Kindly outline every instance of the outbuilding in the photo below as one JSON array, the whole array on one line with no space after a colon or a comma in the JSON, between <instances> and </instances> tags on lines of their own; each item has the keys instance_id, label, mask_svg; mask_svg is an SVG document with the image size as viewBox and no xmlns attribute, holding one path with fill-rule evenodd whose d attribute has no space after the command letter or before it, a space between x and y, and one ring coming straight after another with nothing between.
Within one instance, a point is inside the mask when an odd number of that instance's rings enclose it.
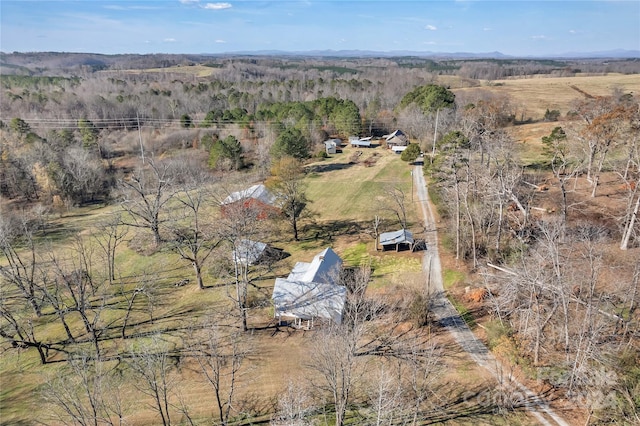
<instances>
[{"instance_id":1,"label":"outbuilding","mask_svg":"<svg viewBox=\"0 0 640 426\"><path fill-rule=\"evenodd\" d=\"M226 197L221 204L221 212L223 216L229 216L233 210L237 208L246 209L255 209L256 219L265 219L276 214L280 213L280 209L276 205L276 197L262 184L256 184L244 190L235 192Z\"/></svg>"},{"instance_id":2,"label":"outbuilding","mask_svg":"<svg viewBox=\"0 0 640 426\"><path fill-rule=\"evenodd\" d=\"M413 250L414 240L412 233L408 230L402 228L401 230L383 233L379 237L379 243L383 248L383 250L395 249L395 251L405 250L403 249Z\"/></svg>"},{"instance_id":3,"label":"outbuilding","mask_svg":"<svg viewBox=\"0 0 640 426\"><path fill-rule=\"evenodd\" d=\"M232 253L233 259L241 264L248 265L253 265L259 263L266 254L268 246L266 243L246 239L242 239L236 246Z\"/></svg>"},{"instance_id":4,"label":"outbuilding","mask_svg":"<svg viewBox=\"0 0 640 426\"><path fill-rule=\"evenodd\" d=\"M343 142L339 139L335 138L333 139L329 139L324 142L325 148L327 154L335 154L340 151L341 151L342 143Z\"/></svg>"},{"instance_id":5,"label":"outbuilding","mask_svg":"<svg viewBox=\"0 0 640 426\"><path fill-rule=\"evenodd\" d=\"M349 142L352 147L367 147L367 148L371 147L371 137L360 138L356 137L350 137L350 138Z\"/></svg>"},{"instance_id":6,"label":"outbuilding","mask_svg":"<svg viewBox=\"0 0 640 426\"><path fill-rule=\"evenodd\" d=\"M386 143L387 147L390 148L394 146L407 146L409 143L409 139L405 133L398 129L392 133L384 136Z\"/></svg>"}]
</instances>

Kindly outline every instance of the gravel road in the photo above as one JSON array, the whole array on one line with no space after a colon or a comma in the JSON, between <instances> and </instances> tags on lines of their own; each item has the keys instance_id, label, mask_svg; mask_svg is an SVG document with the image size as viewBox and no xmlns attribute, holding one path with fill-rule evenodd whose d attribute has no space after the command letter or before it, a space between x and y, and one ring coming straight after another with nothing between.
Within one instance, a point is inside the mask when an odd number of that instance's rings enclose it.
<instances>
[{"instance_id":1,"label":"gravel road","mask_svg":"<svg viewBox=\"0 0 640 426\"><path fill-rule=\"evenodd\" d=\"M425 273L427 290L431 296L431 310L436 320L453 336L464 352L468 353L477 364L490 372L498 381L503 383L510 388L510 394L517 404L526 407L539 423L543 425L552 425L569 426L569 424L549 406L547 401L506 373L507 369L503 368L499 361L495 359L486 346L473 333L447 298L443 286L441 263L438 251L437 234L433 213L428 199L426 183L422 171L422 167L418 165L412 169L413 181L415 192L415 201L422 214L427 235L426 240L427 248L424 252L422 265Z\"/></svg>"}]
</instances>

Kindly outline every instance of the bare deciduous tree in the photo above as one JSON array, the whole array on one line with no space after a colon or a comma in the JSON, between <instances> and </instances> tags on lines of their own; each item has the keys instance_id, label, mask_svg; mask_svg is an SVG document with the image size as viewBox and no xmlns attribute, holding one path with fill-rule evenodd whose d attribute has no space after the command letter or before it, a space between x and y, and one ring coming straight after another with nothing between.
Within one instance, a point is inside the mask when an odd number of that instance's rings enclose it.
<instances>
[{"instance_id":1,"label":"bare deciduous tree","mask_svg":"<svg viewBox=\"0 0 640 426\"><path fill-rule=\"evenodd\" d=\"M272 169L272 177L268 179L266 184L273 192L281 209L283 214L289 223L296 241L299 239L298 230L299 221L309 213L308 208L309 201L306 196L306 185L304 181L304 171L300 160L290 157L282 157Z\"/></svg>"},{"instance_id":2,"label":"bare deciduous tree","mask_svg":"<svg viewBox=\"0 0 640 426\"><path fill-rule=\"evenodd\" d=\"M399 376L392 369L393 367L386 366L384 362L381 362L376 373L373 377L372 383L369 386L367 394L372 413L371 424L378 426L385 424L393 424L402 411L401 398L403 391Z\"/></svg>"},{"instance_id":3,"label":"bare deciduous tree","mask_svg":"<svg viewBox=\"0 0 640 426\"><path fill-rule=\"evenodd\" d=\"M90 337L94 347L97 360L101 359L100 338L103 331L100 321L106 302L107 294L98 294L97 283L93 280L92 263L93 251L80 236L75 240L70 259L63 259L53 253L49 253L51 269L55 276L57 291L63 291L67 311L78 312L87 333Z\"/></svg>"},{"instance_id":4,"label":"bare deciduous tree","mask_svg":"<svg viewBox=\"0 0 640 426\"><path fill-rule=\"evenodd\" d=\"M38 285L36 281L36 276L38 265L36 248L32 230L26 218L19 219L9 215L1 214L0 219L0 250L6 261L6 265L0 265L0 274L6 282L15 287L29 304L37 316L41 316L40 298L38 294Z\"/></svg>"},{"instance_id":5,"label":"bare deciduous tree","mask_svg":"<svg viewBox=\"0 0 640 426\"><path fill-rule=\"evenodd\" d=\"M62 347L52 345L41 340L36 334L33 319L28 315L22 315L25 311L24 300L11 298L2 290L0 290L0 336L12 347L17 349L36 348L42 365L48 363L49 350L55 350L63 353L68 352Z\"/></svg>"},{"instance_id":6,"label":"bare deciduous tree","mask_svg":"<svg viewBox=\"0 0 640 426\"><path fill-rule=\"evenodd\" d=\"M189 262L193 267L197 284L199 289L204 289L202 270L204 264L221 240L219 239L214 240L214 231L212 225L203 221L201 210L207 201L205 190L195 183L205 183L199 180L181 190L176 197L182 207L182 217L176 217L171 225L171 231L173 235L172 249L178 253L182 259Z\"/></svg>"},{"instance_id":7,"label":"bare deciduous tree","mask_svg":"<svg viewBox=\"0 0 640 426\"><path fill-rule=\"evenodd\" d=\"M304 382L290 379L287 383L285 390L279 393L277 411L274 419L269 423L273 426L307 426L313 424L308 418L314 407L313 401L309 391L305 386Z\"/></svg>"},{"instance_id":8,"label":"bare deciduous tree","mask_svg":"<svg viewBox=\"0 0 640 426\"><path fill-rule=\"evenodd\" d=\"M152 401L149 405L151 409L157 413L163 426L170 426L173 407L171 403L171 398L176 384L174 375L172 373L173 365L169 357L169 350L161 339L159 335L155 335L149 343L141 345L132 351L127 363L136 378L135 387L143 394L152 399Z\"/></svg>"},{"instance_id":9,"label":"bare deciduous tree","mask_svg":"<svg viewBox=\"0 0 640 426\"><path fill-rule=\"evenodd\" d=\"M190 340L186 345L191 355L195 358L206 381L212 389L218 413L220 424L225 425L229 424L237 393L240 379L246 358L250 355L251 350L241 333L223 334L223 328L211 321L207 321L200 334L192 333Z\"/></svg>"},{"instance_id":10,"label":"bare deciduous tree","mask_svg":"<svg viewBox=\"0 0 640 426\"><path fill-rule=\"evenodd\" d=\"M122 197L121 205L129 217L122 218L125 225L151 230L155 246L159 246L162 240L161 231L161 226L168 219L162 215L167 205L176 193L174 186L174 177L171 163L147 160L148 168L140 168L127 179L121 181Z\"/></svg>"},{"instance_id":11,"label":"bare deciduous tree","mask_svg":"<svg viewBox=\"0 0 640 426\"><path fill-rule=\"evenodd\" d=\"M99 231L94 235L94 239L102 250L104 254L107 266L107 272L109 284L113 284L113 282L116 278L116 255L118 246L123 242L126 237L128 232L127 228L122 226L122 220L121 215L117 215L104 221L99 227Z\"/></svg>"},{"instance_id":12,"label":"bare deciduous tree","mask_svg":"<svg viewBox=\"0 0 640 426\"><path fill-rule=\"evenodd\" d=\"M253 267L250 254L254 251L257 243L268 233L270 224L268 218L264 217L265 212L259 204L238 202L223 206L225 210L217 222L215 232L217 241L224 241L229 249L228 255L231 259L232 263L235 294L227 293L238 309L244 331L248 331L247 316L247 305L248 289L251 280L250 273Z\"/></svg>"},{"instance_id":13,"label":"bare deciduous tree","mask_svg":"<svg viewBox=\"0 0 640 426\"><path fill-rule=\"evenodd\" d=\"M387 210L388 210L394 214L398 220L399 224L403 229L407 229L407 221L406 198L405 192L397 186L385 188L385 194L388 200Z\"/></svg>"},{"instance_id":14,"label":"bare deciduous tree","mask_svg":"<svg viewBox=\"0 0 640 426\"><path fill-rule=\"evenodd\" d=\"M118 426L126 424L124 410L125 404L120 394L122 383L117 374L104 363L94 362L87 356L69 358L66 368L60 370L52 377L47 380L42 391L43 397L51 406L51 416L65 425L97 426L102 425Z\"/></svg>"},{"instance_id":15,"label":"bare deciduous tree","mask_svg":"<svg viewBox=\"0 0 640 426\"><path fill-rule=\"evenodd\" d=\"M309 368L315 370L320 376L320 381L311 383L317 388L329 393L334 406L336 426L343 426L345 417L349 405L352 401L354 388L361 378L359 348L366 329L366 322L376 310L375 306L367 300L365 295L371 272L370 268L364 266L355 272L352 278L347 282L348 294L342 324L332 324L319 331L319 336L312 346Z\"/></svg>"},{"instance_id":16,"label":"bare deciduous tree","mask_svg":"<svg viewBox=\"0 0 640 426\"><path fill-rule=\"evenodd\" d=\"M361 324L354 328L346 326L342 327L334 325L322 331L312 348L309 367L317 372L321 377L320 381L313 383L315 387L330 394L334 409L336 426L343 426L348 406L352 400L352 394L354 386L361 376L361 372L358 369L359 364L356 356L357 344L360 337Z\"/></svg>"}]
</instances>

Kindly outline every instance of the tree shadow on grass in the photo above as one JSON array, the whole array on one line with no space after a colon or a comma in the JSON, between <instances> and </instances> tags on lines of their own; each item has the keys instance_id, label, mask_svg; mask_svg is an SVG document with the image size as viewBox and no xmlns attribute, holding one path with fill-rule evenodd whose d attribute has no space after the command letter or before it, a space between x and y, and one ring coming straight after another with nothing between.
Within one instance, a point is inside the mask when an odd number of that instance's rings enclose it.
<instances>
[{"instance_id":1,"label":"tree shadow on grass","mask_svg":"<svg viewBox=\"0 0 640 426\"><path fill-rule=\"evenodd\" d=\"M302 229L302 236L301 241L306 244L321 247L332 245L335 237L349 235L359 235L365 233L368 229L369 223L350 220L332 220L334 221L313 222L305 225Z\"/></svg>"},{"instance_id":2,"label":"tree shadow on grass","mask_svg":"<svg viewBox=\"0 0 640 426\"><path fill-rule=\"evenodd\" d=\"M440 424L445 422L466 420L475 423L492 423L496 416L505 417L515 413L524 411L532 404L532 400L522 400L508 401L508 397L493 386L483 385L473 387L463 386L459 384L446 384L432 392L441 397L441 402L438 406L420 413L423 425Z\"/></svg>"},{"instance_id":3,"label":"tree shadow on grass","mask_svg":"<svg viewBox=\"0 0 640 426\"><path fill-rule=\"evenodd\" d=\"M319 173L332 172L330 171L343 170L351 167L355 164L351 163L332 163L328 164L324 164L308 166L306 170L307 174Z\"/></svg>"}]
</instances>

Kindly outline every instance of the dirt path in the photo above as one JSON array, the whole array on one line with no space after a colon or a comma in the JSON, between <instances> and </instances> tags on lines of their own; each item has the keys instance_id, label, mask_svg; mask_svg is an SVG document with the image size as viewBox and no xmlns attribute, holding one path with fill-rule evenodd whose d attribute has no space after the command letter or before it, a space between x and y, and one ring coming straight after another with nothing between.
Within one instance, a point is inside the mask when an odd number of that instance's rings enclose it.
<instances>
[{"instance_id":1,"label":"dirt path","mask_svg":"<svg viewBox=\"0 0 640 426\"><path fill-rule=\"evenodd\" d=\"M566 421L550 408L546 400L541 396L536 394L506 373L507 371L470 329L447 298L443 286L442 271L438 249L437 234L433 212L431 210L421 166L415 166L412 172L416 194L416 201L421 210L427 232L426 242L428 249L424 251L423 264L423 269L427 277L427 290L431 296L431 309L437 321L452 335L463 350L468 353L477 364L490 372L499 383L505 383L509 385L517 402L527 408L541 425L551 425L570 426Z\"/></svg>"}]
</instances>

